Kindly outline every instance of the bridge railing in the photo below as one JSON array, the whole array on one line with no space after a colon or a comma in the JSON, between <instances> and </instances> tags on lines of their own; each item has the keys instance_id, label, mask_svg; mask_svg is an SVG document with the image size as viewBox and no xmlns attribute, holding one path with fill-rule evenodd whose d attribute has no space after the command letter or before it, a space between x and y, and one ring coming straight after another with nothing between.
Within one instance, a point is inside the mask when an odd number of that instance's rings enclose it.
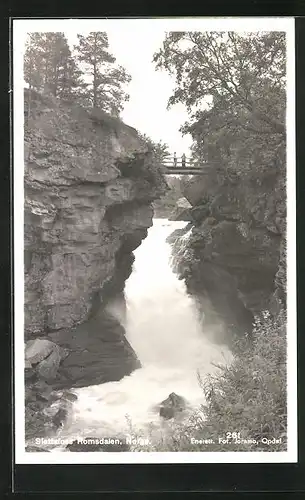
<instances>
[{"instance_id":1,"label":"bridge railing","mask_svg":"<svg viewBox=\"0 0 305 500\"><path fill-rule=\"evenodd\" d=\"M179 168L184 167L195 167L193 162L192 159L188 158L178 157L170 156L172 157L167 157L162 160L162 163L164 166L173 168L175 167Z\"/></svg>"}]
</instances>

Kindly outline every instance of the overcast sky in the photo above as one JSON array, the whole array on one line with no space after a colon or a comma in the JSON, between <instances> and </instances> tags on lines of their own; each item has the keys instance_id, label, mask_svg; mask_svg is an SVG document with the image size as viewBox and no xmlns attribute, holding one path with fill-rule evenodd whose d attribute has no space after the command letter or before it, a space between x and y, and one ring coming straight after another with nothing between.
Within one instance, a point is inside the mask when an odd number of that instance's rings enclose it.
<instances>
[{"instance_id":1,"label":"overcast sky","mask_svg":"<svg viewBox=\"0 0 305 500\"><path fill-rule=\"evenodd\" d=\"M138 28L132 30L127 27L123 30L114 29L107 32L109 41L109 50L117 59L117 63L125 67L132 79L128 85L127 90L130 95L130 99L125 105L122 115L124 122L145 133L155 140L162 140L169 145L171 152L176 151L178 155L188 151L191 141L190 136L182 136L179 131L180 127L187 118L187 114L184 105L177 105L170 110L166 109L168 99L172 93L174 86L174 81L166 72L155 71L155 66L152 62L153 55L162 45L165 35L164 30L157 30L152 27L147 30L139 23ZM77 33L71 30L65 33L71 47L77 43Z\"/></svg>"}]
</instances>

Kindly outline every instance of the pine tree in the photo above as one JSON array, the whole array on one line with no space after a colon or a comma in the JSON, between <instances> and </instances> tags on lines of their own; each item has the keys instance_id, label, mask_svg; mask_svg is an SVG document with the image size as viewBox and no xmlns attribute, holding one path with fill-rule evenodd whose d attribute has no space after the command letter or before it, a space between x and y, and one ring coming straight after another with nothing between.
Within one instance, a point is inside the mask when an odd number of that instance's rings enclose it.
<instances>
[{"instance_id":1,"label":"pine tree","mask_svg":"<svg viewBox=\"0 0 305 500\"><path fill-rule=\"evenodd\" d=\"M76 64L72 56L66 39L63 33L57 32L52 33L34 33L30 35L27 43L24 62L24 77L30 88L32 88L40 92L49 93L55 96L67 99L76 98L78 93L78 88L82 88L81 73Z\"/></svg>"},{"instance_id":2,"label":"pine tree","mask_svg":"<svg viewBox=\"0 0 305 500\"><path fill-rule=\"evenodd\" d=\"M69 54L65 60L62 69L59 79L58 93L58 97L69 100L79 100L80 94L83 88L86 88L86 84L82 79L82 71L78 67L71 54L69 49Z\"/></svg>"},{"instance_id":3,"label":"pine tree","mask_svg":"<svg viewBox=\"0 0 305 500\"><path fill-rule=\"evenodd\" d=\"M34 89L38 91L42 91L44 82L45 55L45 39L43 33L33 33L29 35L26 44L26 49L24 59L24 79L28 84L30 89Z\"/></svg>"},{"instance_id":4,"label":"pine tree","mask_svg":"<svg viewBox=\"0 0 305 500\"><path fill-rule=\"evenodd\" d=\"M123 86L131 80L130 76L122 66L115 66L116 59L109 51L109 46L107 34L103 32L91 32L88 36L78 35L78 44L75 48L78 61L84 66L88 81L87 87L83 90L82 94L83 104L88 107L99 108L114 115L118 116L123 107L124 102L129 99L128 94L124 91Z\"/></svg>"}]
</instances>

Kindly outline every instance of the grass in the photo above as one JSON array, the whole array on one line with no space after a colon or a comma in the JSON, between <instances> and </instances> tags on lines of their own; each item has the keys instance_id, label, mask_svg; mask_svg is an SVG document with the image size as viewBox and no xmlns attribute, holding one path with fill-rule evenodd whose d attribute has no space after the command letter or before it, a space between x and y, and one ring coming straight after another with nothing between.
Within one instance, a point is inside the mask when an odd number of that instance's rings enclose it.
<instances>
[{"instance_id":1,"label":"grass","mask_svg":"<svg viewBox=\"0 0 305 500\"><path fill-rule=\"evenodd\" d=\"M286 386L286 317L283 311L274 318L267 310L256 318L251 348L246 339L236 341L234 358L230 366L218 366L218 373L203 380L198 372L198 380L203 392L203 404L184 421L178 422L174 420L165 422L157 429L152 427L148 436L134 429L129 421L129 430L132 437L149 437L151 444L143 446L137 444L132 446L132 451L285 451L287 447L286 433L287 427ZM199 443L204 440L209 440L212 442ZM229 437L228 441L218 441Z\"/></svg>"}]
</instances>

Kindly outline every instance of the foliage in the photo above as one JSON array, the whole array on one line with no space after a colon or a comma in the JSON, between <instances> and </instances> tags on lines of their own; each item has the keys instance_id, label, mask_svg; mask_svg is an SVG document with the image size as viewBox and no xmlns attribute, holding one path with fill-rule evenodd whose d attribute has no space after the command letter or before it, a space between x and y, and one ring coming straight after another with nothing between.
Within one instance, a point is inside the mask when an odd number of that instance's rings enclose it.
<instances>
[{"instance_id":1,"label":"foliage","mask_svg":"<svg viewBox=\"0 0 305 500\"><path fill-rule=\"evenodd\" d=\"M272 449L284 449L285 445L287 424L286 391L286 319L283 311L276 317L272 317L269 312L265 311L262 316L257 318L253 333L253 350L245 349L241 341L237 342L236 349L238 353L232 365L222 369L219 375L210 378L204 385L204 391L209 403L202 411L208 425L207 430L216 436L230 430L240 432L243 438L255 439L259 442L262 438L273 439L282 438L283 442ZM259 451L263 450L270 451L263 443L251 445L251 449Z\"/></svg>"},{"instance_id":2,"label":"foliage","mask_svg":"<svg viewBox=\"0 0 305 500\"><path fill-rule=\"evenodd\" d=\"M95 109L100 109L117 117L123 108L124 102L130 98L123 88L131 79L123 67L115 64L116 59L108 50L108 38L106 33L100 32L91 32L88 36L78 35L78 43L72 54L67 41L63 33L57 32L44 33L37 32L28 35L24 60L24 78L30 88L40 93L48 94L62 99L76 102L86 108Z\"/></svg>"},{"instance_id":3,"label":"foliage","mask_svg":"<svg viewBox=\"0 0 305 500\"><path fill-rule=\"evenodd\" d=\"M123 67L115 64L116 59L109 51L108 35L104 32L90 32L88 36L78 35L78 43L75 48L77 60L85 67L85 73L87 77L87 85L82 94L82 98L83 104L87 107L100 108L114 115L118 116L123 107L124 102L128 100L129 96L124 90L124 86L132 79Z\"/></svg>"},{"instance_id":4,"label":"foliage","mask_svg":"<svg viewBox=\"0 0 305 500\"><path fill-rule=\"evenodd\" d=\"M166 157L170 155L169 148L167 144L160 140L158 142L154 141L148 136L145 134L139 134L141 139L145 142L149 149L152 153L156 162L161 163Z\"/></svg>"},{"instance_id":5,"label":"foliage","mask_svg":"<svg viewBox=\"0 0 305 500\"><path fill-rule=\"evenodd\" d=\"M187 107L190 119L181 129L183 133L190 133L193 138L193 159L201 164L205 163L211 167L211 175L215 176L213 195L224 189L252 218L252 211L259 198L262 206L260 212L264 212L269 221L276 218L273 207L268 207L271 192L273 206L280 205L277 210L281 219L285 218L285 87L285 34L280 32L239 34L231 32L221 33L172 32L167 35L162 48L154 56L155 66L166 70L175 77L176 87L168 102L169 106L181 102ZM262 194L262 185L266 190Z\"/></svg>"},{"instance_id":6,"label":"foliage","mask_svg":"<svg viewBox=\"0 0 305 500\"><path fill-rule=\"evenodd\" d=\"M203 33L193 32L172 32L167 35L161 50L153 56L158 68L164 68L176 77L176 87L174 93L169 100L169 106L181 102L185 104L190 112L195 108L201 107L206 98L212 99L212 104L222 108L231 109L234 116L238 108L265 127L266 132L285 134L283 104L285 80L285 34L277 32L241 35L231 32L207 32ZM272 94L273 106L270 102L270 91ZM199 115L194 114L194 118L200 118L200 108ZM260 130L254 129L260 134Z\"/></svg>"},{"instance_id":7,"label":"foliage","mask_svg":"<svg viewBox=\"0 0 305 500\"><path fill-rule=\"evenodd\" d=\"M283 311L275 318L266 310L261 317L257 317L253 335L253 347L250 351L241 340L235 350L237 352L230 366L219 366L219 372L203 381L198 373L198 380L203 390L205 403L184 422L173 422L168 425L166 431L160 430L156 440L156 434L151 433L152 444L147 451L284 451L286 447L287 414L286 397L286 317ZM234 438L227 443L219 443L219 438L226 437L227 432L238 432L243 440L256 440L256 443L235 443ZM209 444L192 444L192 438L199 440L211 439L215 442ZM263 437L267 440L277 439L281 442L266 444L262 441ZM132 430L138 435L138 431Z\"/></svg>"},{"instance_id":8,"label":"foliage","mask_svg":"<svg viewBox=\"0 0 305 500\"><path fill-rule=\"evenodd\" d=\"M66 39L63 33L51 32L49 33L34 33L30 34L26 43L26 48L24 62L24 78L30 88L40 92L49 93L55 96L64 99L72 99L76 97L77 91L83 84L81 78L81 73L76 64L73 58Z\"/></svg>"}]
</instances>

